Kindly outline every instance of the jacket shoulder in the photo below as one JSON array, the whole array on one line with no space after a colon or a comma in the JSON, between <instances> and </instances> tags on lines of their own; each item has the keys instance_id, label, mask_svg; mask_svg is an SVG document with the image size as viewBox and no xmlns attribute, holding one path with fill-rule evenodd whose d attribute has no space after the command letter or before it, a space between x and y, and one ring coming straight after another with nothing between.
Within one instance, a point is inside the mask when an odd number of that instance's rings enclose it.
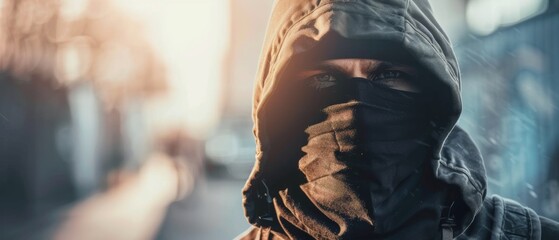
<instances>
[{"instance_id":1,"label":"jacket shoulder","mask_svg":"<svg viewBox=\"0 0 559 240\"><path fill-rule=\"evenodd\" d=\"M524 237L522 239L541 239L541 224L539 216L532 209L528 208L513 200L495 196L494 201L501 205L502 203L503 214L501 230L506 239L514 239L514 237Z\"/></svg>"},{"instance_id":2,"label":"jacket shoulder","mask_svg":"<svg viewBox=\"0 0 559 240\"><path fill-rule=\"evenodd\" d=\"M515 201L495 195L485 199L483 206L477 214L474 221L458 239L486 239L499 240L503 239L524 240L538 240L559 239L557 233L559 230L557 223L548 219L542 221L543 218L539 216L531 209Z\"/></svg>"},{"instance_id":3,"label":"jacket shoulder","mask_svg":"<svg viewBox=\"0 0 559 240\"><path fill-rule=\"evenodd\" d=\"M540 216L540 218L542 233L541 235L543 240L552 239L559 239L559 222L554 221L550 219L543 217Z\"/></svg>"}]
</instances>

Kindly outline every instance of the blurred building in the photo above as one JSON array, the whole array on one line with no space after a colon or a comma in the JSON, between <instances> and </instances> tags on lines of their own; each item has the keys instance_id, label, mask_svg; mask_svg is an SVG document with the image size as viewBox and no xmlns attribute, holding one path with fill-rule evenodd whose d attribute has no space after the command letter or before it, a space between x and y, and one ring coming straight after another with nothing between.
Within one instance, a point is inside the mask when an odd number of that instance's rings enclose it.
<instances>
[{"instance_id":1,"label":"blurred building","mask_svg":"<svg viewBox=\"0 0 559 240\"><path fill-rule=\"evenodd\" d=\"M65 218L64 214L77 202L110 188L118 172L137 172L152 153L159 151L188 166L188 177L196 178L202 167L202 144L182 125L170 124L169 118L150 118L149 112L158 100L168 95L168 76L170 72L159 50L155 48L143 24L110 1L6 0L0 3L0 235L9 239L44 239L51 235ZM187 109L174 109L181 113Z\"/></svg>"},{"instance_id":2,"label":"blurred building","mask_svg":"<svg viewBox=\"0 0 559 240\"><path fill-rule=\"evenodd\" d=\"M469 1L477 6L467 8L470 11L479 10L478 19L490 14L501 16L493 22L485 18L487 26L477 21L471 34L465 36L458 41L457 48L462 74L464 111L459 124L467 129L479 146L485 161L489 183L489 194L496 193L516 200L528 205L544 215L559 220L559 171L558 167L559 139L559 111L557 107L559 87L559 33L555 30L559 29L559 1L535 1L518 3L526 12L518 11L514 12L518 21L514 22L506 8L499 8L491 13L491 5L484 6L480 1ZM476 17L471 11L470 18ZM507 5L515 5L508 0Z\"/></svg>"}]
</instances>

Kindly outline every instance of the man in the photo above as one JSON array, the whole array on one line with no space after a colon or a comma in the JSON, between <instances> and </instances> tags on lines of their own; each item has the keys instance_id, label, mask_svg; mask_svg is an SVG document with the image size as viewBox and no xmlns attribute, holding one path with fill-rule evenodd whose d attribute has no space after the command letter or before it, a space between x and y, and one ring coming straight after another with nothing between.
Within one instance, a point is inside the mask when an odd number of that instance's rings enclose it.
<instances>
[{"instance_id":1,"label":"man","mask_svg":"<svg viewBox=\"0 0 559 240\"><path fill-rule=\"evenodd\" d=\"M257 145L256 163L243 192L245 213L252 226L240 239L542 239L559 239L559 225L514 202L497 196L486 197L486 180L482 158L468 135L455 124L461 112L459 69L449 41L433 17L427 0L335 0L325 1L281 0L275 4L264 46L255 93L253 115Z\"/></svg>"}]
</instances>

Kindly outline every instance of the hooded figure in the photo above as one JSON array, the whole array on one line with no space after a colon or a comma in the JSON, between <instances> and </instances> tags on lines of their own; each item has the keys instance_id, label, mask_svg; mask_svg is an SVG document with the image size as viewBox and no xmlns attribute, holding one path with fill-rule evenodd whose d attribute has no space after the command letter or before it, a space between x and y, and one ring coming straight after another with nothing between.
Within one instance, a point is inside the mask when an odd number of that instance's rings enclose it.
<instances>
[{"instance_id":1,"label":"hooded figure","mask_svg":"<svg viewBox=\"0 0 559 240\"><path fill-rule=\"evenodd\" d=\"M449 39L435 20L427 0L284 0L276 2L269 24L254 92L253 119L257 145L255 166L243 190L243 202L246 218L254 226L237 238L242 239L536 239L559 239L559 225L512 201L496 196L486 197L486 181L483 161L475 145L466 133L455 125L461 112L460 73ZM335 74L337 70L316 64L346 61L368 64L365 76ZM328 69L303 77L305 69Z\"/></svg>"}]
</instances>

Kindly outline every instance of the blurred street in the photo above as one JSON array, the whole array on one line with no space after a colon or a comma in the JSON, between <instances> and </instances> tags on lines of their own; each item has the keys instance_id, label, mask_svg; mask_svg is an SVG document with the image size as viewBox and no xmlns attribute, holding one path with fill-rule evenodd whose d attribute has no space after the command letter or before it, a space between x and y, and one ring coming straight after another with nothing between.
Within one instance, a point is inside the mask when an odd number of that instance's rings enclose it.
<instances>
[{"instance_id":1,"label":"blurred street","mask_svg":"<svg viewBox=\"0 0 559 240\"><path fill-rule=\"evenodd\" d=\"M111 240L195 240L232 239L250 227L243 214L241 190L254 164L256 148L252 119L254 82L273 0L206 0L202 1L92 0L0 0L0 239ZM461 69L463 110L458 125L466 130L479 147L487 171L488 195L496 194L515 200L554 220L559 219L559 56L559 0L430 0L437 19L452 41Z\"/></svg>"},{"instance_id":2,"label":"blurred street","mask_svg":"<svg viewBox=\"0 0 559 240\"><path fill-rule=\"evenodd\" d=\"M166 240L211 240L232 239L248 228L249 225L244 217L241 205L241 190L245 180L208 176L205 180L194 192L192 196L180 202L172 204L168 211L168 214L162 225L157 239Z\"/></svg>"}]
</instances>

